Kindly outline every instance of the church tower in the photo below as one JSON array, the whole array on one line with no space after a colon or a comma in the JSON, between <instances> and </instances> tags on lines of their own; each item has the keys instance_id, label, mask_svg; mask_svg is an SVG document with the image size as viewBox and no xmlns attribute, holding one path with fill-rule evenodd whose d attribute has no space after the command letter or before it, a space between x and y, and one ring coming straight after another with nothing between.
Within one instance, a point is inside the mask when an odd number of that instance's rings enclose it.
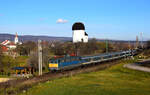
<instances>
[{"instance_id":1,"label":"church tower","mask_svg":"<svg viewBox=\"0 0 150 95\"><path fill-rule=\"evenodd\" d=\"M83 42L86 43L88 42L88 35L85 31L85 27L83 23L79 22L75 22L77 23L74 23L72 27L73 35L72 34L73 38L73 43Z\"/></svg>"},{"instance_id":2,"label":"church tower","mask_svg":"<svg viewBox=\"0 0 150 95\"><path fill-rule=\"evenodd\" d=\"M17 32L14 40L14 42L16 45L19 41L18 42L18 37Z\"/></svg>"}]
</instances>

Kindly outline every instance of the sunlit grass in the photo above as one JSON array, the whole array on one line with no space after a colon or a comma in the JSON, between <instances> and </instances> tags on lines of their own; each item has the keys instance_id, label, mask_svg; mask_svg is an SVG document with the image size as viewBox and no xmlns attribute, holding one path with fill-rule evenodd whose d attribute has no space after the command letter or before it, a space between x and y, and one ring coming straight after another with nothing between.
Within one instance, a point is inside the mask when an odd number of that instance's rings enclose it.
<instances>
[{"instance_id":1,"label":"sunlit grass","mask_svg":"<svg viewBox=\"0 0 150 95\"><path fill-rule=\"evenodd\" d=\"M124 68L123 69L123 64L134 62L135 61L122 61L122 64L118 64L112 67L102 71L88 73L76 75L77 76L67 77L63 78L54 80L53 81L49 81L45 83L40 83L27 91L27 92L20 95L150 95L150 73L141 72L139 71L131 70Z\"/></svg>"}]
</instances>

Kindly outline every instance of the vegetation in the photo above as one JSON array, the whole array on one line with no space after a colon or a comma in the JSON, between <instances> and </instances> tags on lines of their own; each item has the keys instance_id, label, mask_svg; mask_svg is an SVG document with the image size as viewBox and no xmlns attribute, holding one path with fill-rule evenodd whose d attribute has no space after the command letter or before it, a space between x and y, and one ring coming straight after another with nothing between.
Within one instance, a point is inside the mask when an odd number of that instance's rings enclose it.
<instances>
[{"instance_id":1,"label":"vegetation","mask_svg":"<svg viewBox=\"0 0 150 95\"><path fill-rule=\"evenodd\" d=\"M15 63L19 65L17 66L26 66L27 65L27 61L29 57L30 56L19 56L15 58Z\"/></svg>"},{"instance_id":2,"label":"vegetation","mask_svg":"<svg viewBox=\"0 0 150 95\"><path fill-rule=\"evenodd\" d=\"M126 68L123 68L123 65L128 63L132 63L136 61L133 60L124 60L126 61L122 61L121 64L116 65L112 67L102 71L88 73L76 75L77 76L67 77L63 78L54 80L53 81L49 81L45 83L40 83L27 91L27 92L22 93L21 95L149 95L150 91L150 83L149 85L150 77L150 73L140 72L141 71L130 70Z\"/></svg>"},{"instance_id":3,"label":"vegetation","mask_svg":"<svg viewBox=\"0 0 150 95\"><path fill-rule=\"evenodd\" d=\"M16 53L17 51L19 55L28 56L30 55L31 51L35 51L37 47L37 44L35 42L29 41L22 44L23 45L18 45L16 49Z\"/></svg>"},{"instance_id":4,"label":"vegetation","mask_svg":"<svg viewBox=\"0 0 150 95\"><path fill-rule=\"evenodd\" d=\"M150 40L148 41L147 42L145 46L145 47L144 51L138 56L141 57L142 59L145 58L150 58Z\"/></svg>"},{"instance_id":5,"label":"vegetation","mask_svg":"<svg viewBox=\"0 0 150 95\"><path fill-rule=\"evenodd\" d=\"M71 42L61 42L57 41L53 42L49 42L43 41L42 43L43 51L43 65L45 69L48 69L48 65L49 59L55 56L57 56L72 55L72 54L75 55L81 56L94 55L107 52L106 51L106 43L104 42L100 42L93 38L94 39L90 39L88 43L75 43L75 44ZM29 41L19 45L18 45L16 49L11 51L12 52L17 52L17 53L19 56L15 58L11 57L13 56L13 53L9 53L12 55L4 55L2 54L2 50L0 47L0 66L4 67L0 69L3 71L10 72L11 69L15 66L27 66L34 67L34 69L38 70L38 53L37 43L30 41ZM129 48L127 43L122 43L116 42L118 43L112 43L108 41L108 52L112 52L117 51L130 49Z\"/></svg>"},{"instance_id":6,"label":"vegetation","mask_svg":"<svg viewBox=\"0 0 150 95\"><path fill-rule=\"evenodd\" d=\"M97 41L94 37L93 39L90 39L88 43L76 43L68 42L62 43L58 42L54 42L52 47L50 47L51 52L55 55L61 55L72 54L72 53L76 54L80 56L91 55L103 53L107 52L106 51L106 44L105 42L101 42ZM116 51L125 50L129 49L129 47L128 43L122 43L116 42L118 43L112 43L108 41L108 52L112 52ZM133 48L132 46L131 48Z\"/></svg>"},{"instance_id":7,"label":"vegetation","mask_svg":"<svg viewBox=\"0 0 150 95\"><path fill-rule=\"evenodd\" d=\"M38 53L37 52L33 53L35 52L31 53L29 59L28 60L28 64L27 65L31 67L35 67L33 68L38 69Z\"/></svg>"},{"instance_id":8,"label":"vegetation","mask_svg":"<svg viewBox=\"0 0 150 95\"><path fill-rule=\"evenodd\" d=\"M150 49L150 40L148 40L146 44L147 48Z\"/></svg>"},{"instance_id":9,"label":"vegetation","mask_svg":"<svg viewBox=\"0 0 150 95\"><path fill-rule=\"evenodd\" d=\"M0 75L3 76L1 75L5 76L8 75L9 76L12 72L13 74L13 72L12 68L18 66L25 66L26 64L26 60L27 62L28 57L24 56L21 56L14 58L11 56L3 55L1 58L1 60L0 67L4 67L2 68L0 68Z\"/></svg>"},{"instance_id":10,"label":"vegetation","mask_svg":"<svg viewBox=\"0 0 150 95\"><path fill-rule=\"evenodd\" d=\"M0 63L1 65L2 56L3 56L1 44L0 47Z\"/></svg>"}]
</instances>

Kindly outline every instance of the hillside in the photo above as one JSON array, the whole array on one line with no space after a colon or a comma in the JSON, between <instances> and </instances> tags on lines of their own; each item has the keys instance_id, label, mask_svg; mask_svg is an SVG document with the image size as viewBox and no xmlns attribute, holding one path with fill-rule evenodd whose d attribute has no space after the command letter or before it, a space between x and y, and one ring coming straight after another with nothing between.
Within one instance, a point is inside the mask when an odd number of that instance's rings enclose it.
<instances>
[{"instance_id":1,"label":"hillside","mask_svg":"<svg viewBox=\"0 0 150 95\"><path fill-rule=\"evenodd\" d=\"M55 41L53 40L58 41L64 41L62 42L67 41L72 41L72 37L62 37L48 36L42 36L38 35L40 36L26 35L18 35L19 41L24 42L29 41L33 41L37 42L39 38L40 39L46 41ZM5 40L9 40L14 41L14 39L15 35L11 34L0 34L0 42L4 41ZM118 42L125 43L129 43L129 41L121 40L115 40L109 39L109 42ZM97 39L98 41L105 42L105 39ZM136 41L130 41L131 45L132 44L136 43ZM90 37L89 39L91 39ZM144 41L143 43L145 43Z\"/></svg>"},{"instance_id":2,"label":"hillside","mask_svg":"<svg viewBox=\"0 0 150 95\"><path fill-rule=\"evenodd\" d=\"M20 41L24 42L27 41L37 41L39 39L47 41L54 41L52 40L61 41L70 41L73 39L70 37L59 37L45 36L40 36L26 35L19 35L18 37ZM8 34L0 34L0 42L4 41L5 40L9 40L13 41L15 36L16 35Z\"/></svg>"}]
</instances>

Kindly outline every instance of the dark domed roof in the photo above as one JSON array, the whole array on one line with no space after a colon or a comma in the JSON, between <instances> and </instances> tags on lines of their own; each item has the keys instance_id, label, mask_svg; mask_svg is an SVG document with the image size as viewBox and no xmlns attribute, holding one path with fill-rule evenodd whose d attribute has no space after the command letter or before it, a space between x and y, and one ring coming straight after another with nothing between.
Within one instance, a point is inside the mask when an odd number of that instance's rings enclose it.
<instances>
[{"instance_id":1,"label":"dark domed roof","mask_svg":"<svg viewBox=\"0 0 150 95\"><path fill-rule=\"evenodd\" d=\"M77 22L73 24L72 29L73 30L85 30L84 24L80 22Z\"/></svg>"}]
</instances>

